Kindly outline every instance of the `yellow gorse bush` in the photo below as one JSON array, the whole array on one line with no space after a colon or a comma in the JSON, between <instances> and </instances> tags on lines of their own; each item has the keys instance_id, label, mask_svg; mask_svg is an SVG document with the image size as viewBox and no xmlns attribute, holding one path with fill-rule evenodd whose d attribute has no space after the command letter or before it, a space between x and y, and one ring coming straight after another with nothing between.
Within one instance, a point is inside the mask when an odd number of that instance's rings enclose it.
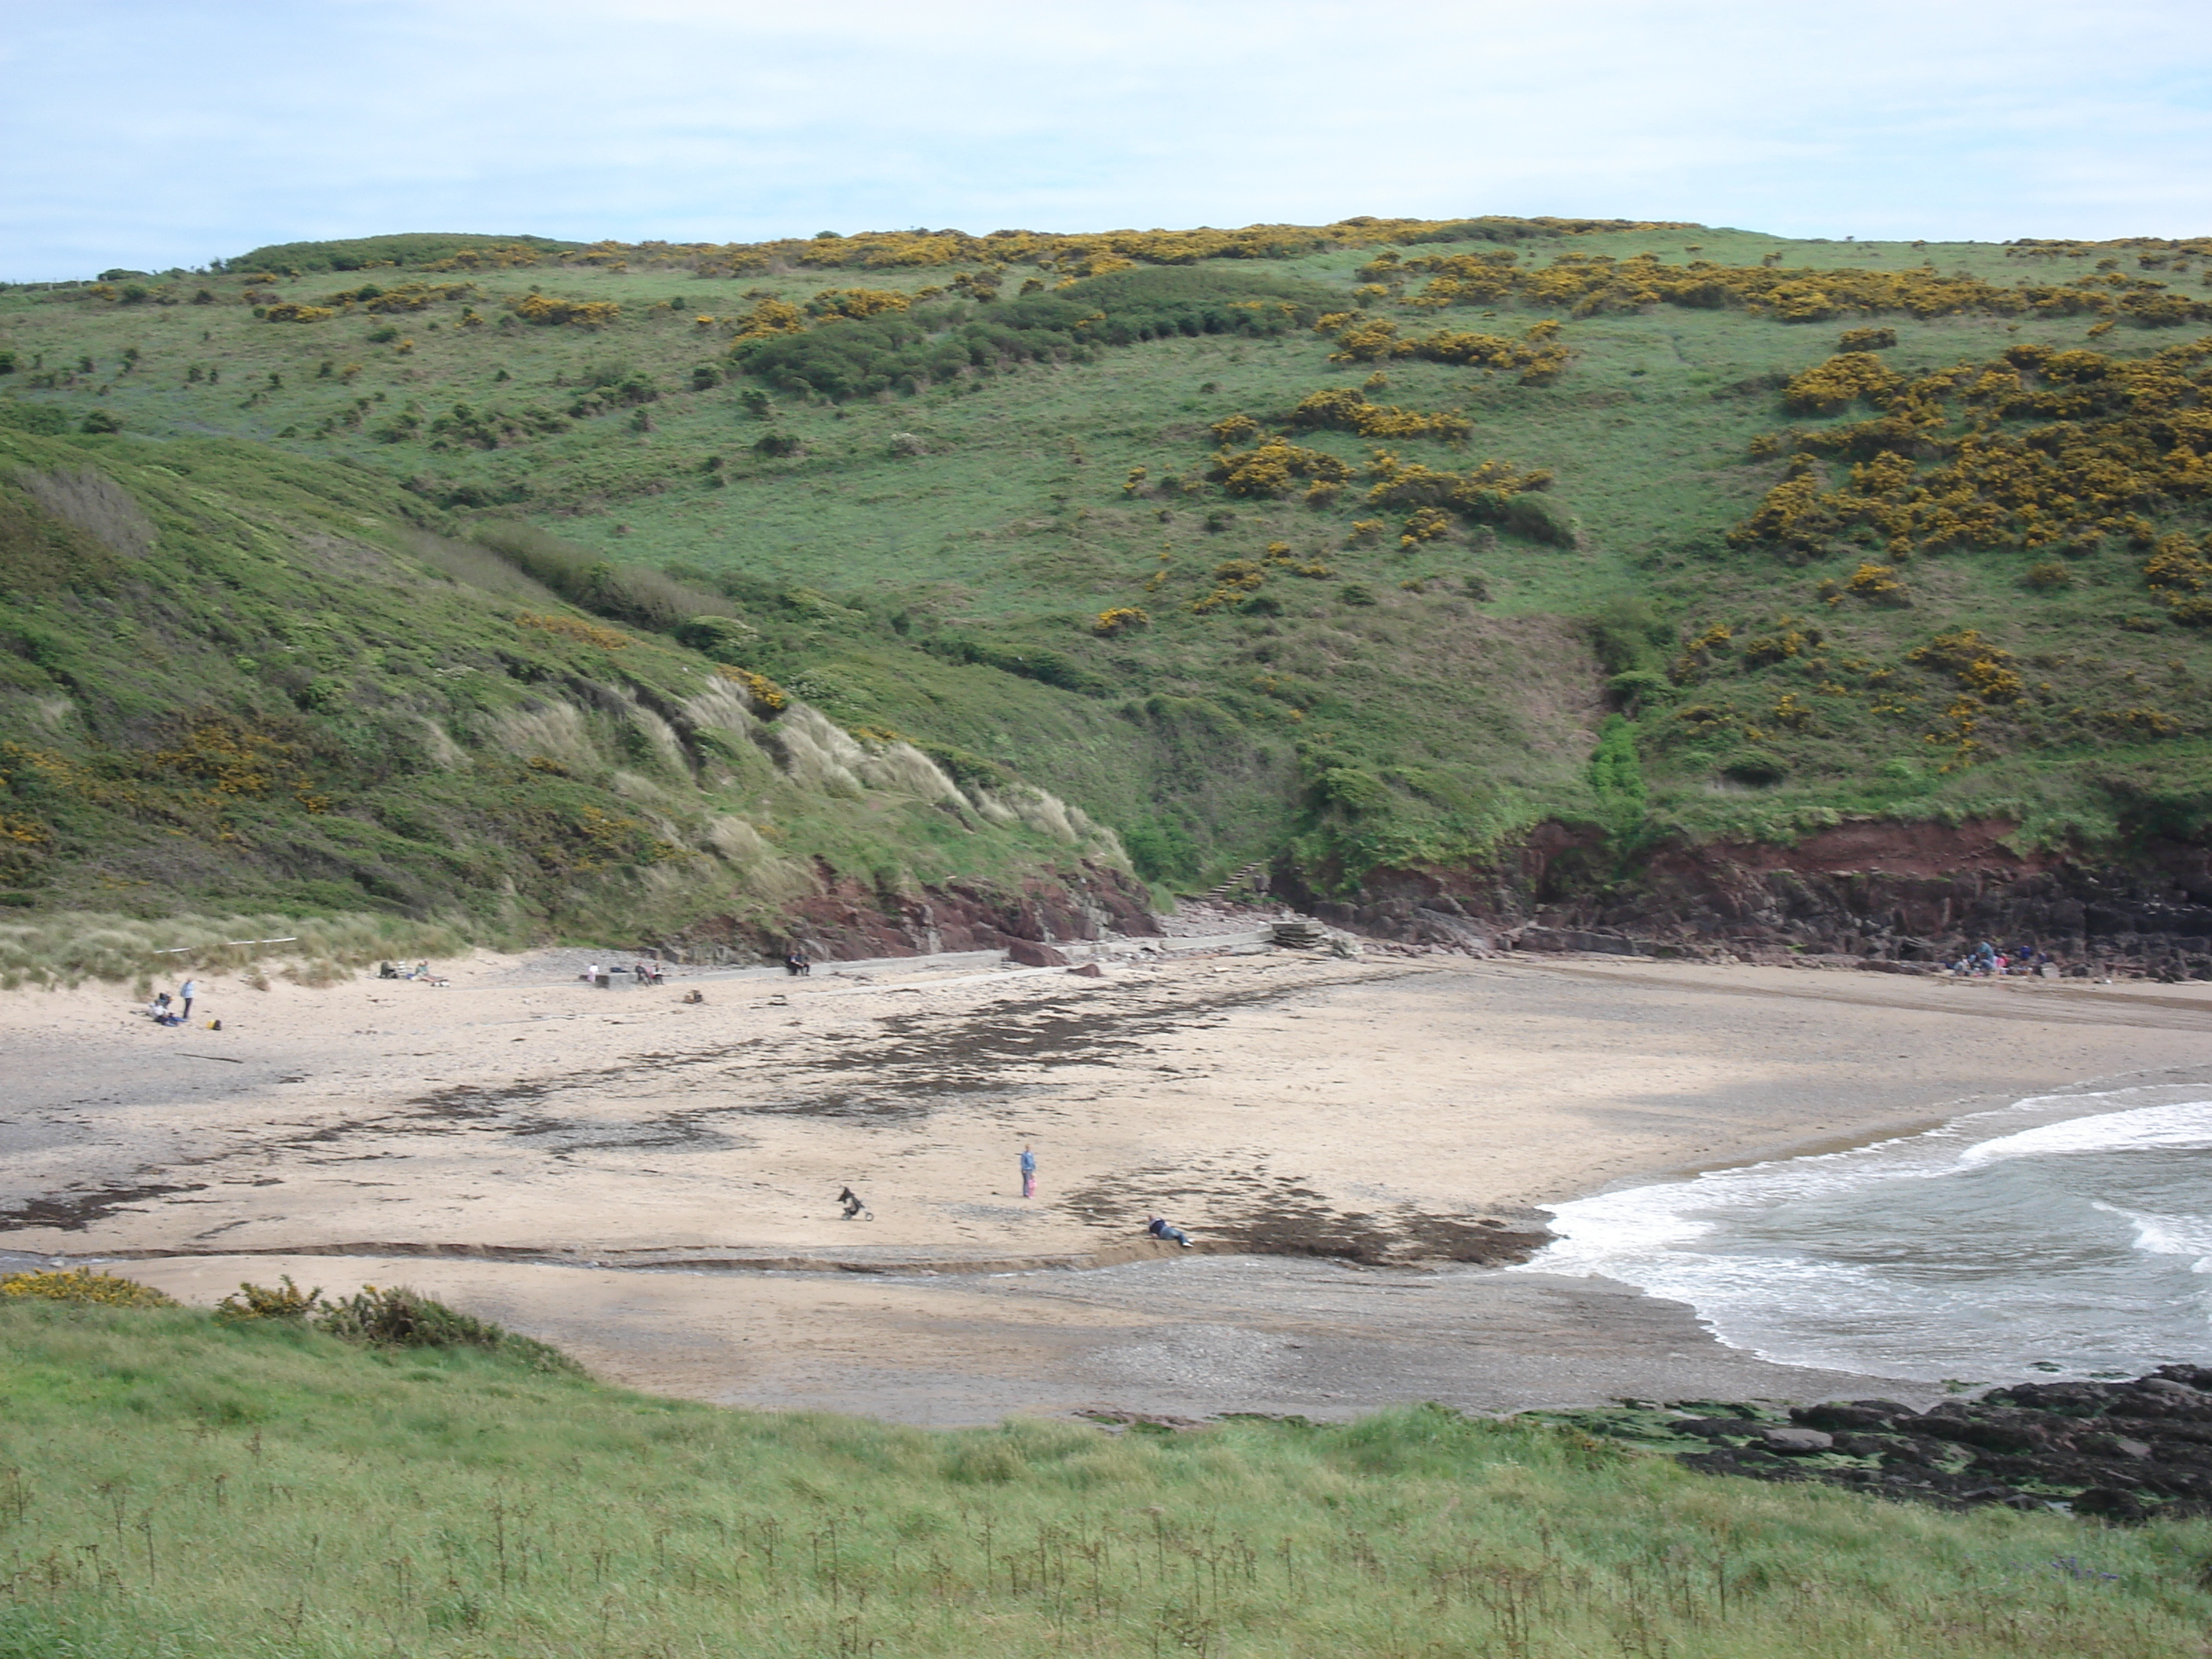
<instances>
[{"instance_id":1,"label":"yellow gorse bush","mask_svg":"<svg viewBox=\"0 0 2212 1659\"><path fill-rule=\"evenodd\" d=\"M431 271L499 270L533 266L547 261L548 254L526 244L506 244L460 249L441 259L422 264L418 269Z\"/></svg>"},{"instance_id":2,"label":"yellow gorse bush","mask_svg":"<svg viewBox=\"0 0 2212 1659\"><path fill-rule=\"evenodd\" d=\"M1907 654L1907 661L1952 672L1961 687L1986 704L2016 702L2027 690L2021 676L2012 667L2013 655L1986 640L1976 629L1966 629L1942 634Z\"/></svg>"},{"instance_id":3,"label":"yellow gorse bush","mask_svg":"<svg viewBox=\"0 0 2212 1659\"><path fill-rule=\"evenodd\" d=\"M1559 324L1547 320L1534 325L1517 340L1486 333L1441 331L1419 337L1401 337L1397 324L1390 319L1338 313L1322 316L1315 325L1316 331L1335 334L1335 349L1329 355L1332 362L1364 362L1407 357L1492 370L1519 370L1522 385L1550 385L1567 366L1571 355L1559 338Z\"/></svg>"},{"instance_id":4,"label":"yellow gorse bush","mask_svg":"<svg viewBox=\"0 0 2212 1659\"><path fill-rule=\"evenodd\" d=\"M74 1304L131 1308L162 1308L180 1305L172 1297L155 1288L125 1278L86 1269L30 1271L0 1278L0 1297L41 1299Z\"/></svg>"},{"instance_id":5,"label":"yellow gorse bush","mask_svg":"<svg viewBox=\"0 0 2212 1659\"><path fill-rule=\"evenodd\" d=\"M769 335L803 332L806 326L805 314L797 307L780 299L769 297L759 300L749 312L736 319L735 337L741 339Z\"/></svg>"},{"instance_id":6,"label":"yellow gorse bush","mask_svg":"<svg viewBox=\"0 0 2212 1659\"><path fill-rule=\"evenodd\" d=\"M1215 455L1209 476L1232 495L1277 497L1288 494L1299 481L1309 480L1340 483L1352 477L1352 466L1334 455L1291 444L1281 437L1273 437L1243 453L1224 450Z\"/></svg>"},{"instance_id":7,"label":"yellow gorse bush","mask_svg":"<svg viewBox=\"0 0 2212 1659\"><path fill-rule=\"evenodd\" d=\"M1451 441L1465 441L1472 430L1467 416L1455 413L1425 413L1368 402L1363 392L1353 388L1332 388L1310 394L1295 405L1287 423L1300 429L1327 428L1351 432L1364 437L1398 440L1432 437ZM1215 428L1217 439L1223 437L1220 426Z\"/></svg>"},{"instance_id":8,"label":"yellow gorse bush","mask_svg":"<svg viewBox=\"0 0 2212 1659\"><path fill-rule=\"evenodd\" d=\"M517 626L548 633L609 651L628 649L633 642L629 636L609 628L574 617L523 613L514 618Z\"/></svg>"},{"instance_id":9,"label":"yellow gorse bush","mask_svg":"<svg viewBox=\"0 0 2212 1659\"><path fill-rule=\"evenodd\" d=\"M910 303L908 296L889 290L860 288L823 289L809 301L805 308L808 313L822 319L861 319L883 313L907 310Z\"/></svg>"},{"instance_id":10,"label":"yellow gorse bush","mask_svg":"<svg viewBox=\"0 0 2212 1659\"><path fill-rule=\"evenodd\" d=\"M1964 364L1909 380L1834 357L1792 384L1793 389L1813 375L1826 395L1851 389L1881 411L1871 420L1790 434L1791 472L1729 536L1735 545L1765 543L1795 552L1817 553L1858 526L1873 529L1894 558L1954 548L2018 547L2027 550L2112 536L2148 546L2156 539L2147 511L2212 499L2212 337L2130 361L2087 350L2017 344L1993 363ZM1816 457L1852 460L1847 485L1832 489Z\"/></svg>"},{"instance_id":11,"label":"yellow gorse bush","mask_svg":"<svg viewBox=\"0 0 2212 1659\"><path fill-rule=\"evenodd\" d=\"M757 713L772 715L788 707L790 696L783 688L764 675L734 665L717 664L715 672L721 678L739 686L746 691Z\"/></svg>"},{"instance_id":12,"label":"yellow gorse bush","mask_svg":"<svg viewBox=\"0 0 2212 1659\"><path fill-rule=\"evenodd\" d=\"M1205 614L1224 606L1240 604L1252 597L1263 586L1267 572L1261 562L1247 560L1224 561L1212 573L1215 585L1212 590L1188 606L1195 614Z\"/></svg>"},{"instance_id":13,"label":"yellow gorse bush","mask_svg":"<svg viewBox=\"0 0 2212 1659\"><path fill-rule=\"evenodd\" d=\"M1880 399L1904 383L1904 377L1888 369L1879 358L1867 352L1844 352L1792 378L1784 389L1784 404L1792 413L1827 415L1838 413L1860 398Z\"/></svg>"},{"instance_id":14,"label":"yellow gorse bush","mask_svg":"<svg viewBox=\"0 0 2212 1659\"><path fill-rule=\"evenodd\" d=\"M1897 313L1923 318L1973 313L2007 317L2098 316L2154 325L2212 321L2212 302L2180 294L2156 278L2102 271L2056 284L2024 279L2010 286L1966 275L1942 276L1930 267L1894 271L1863 269L1817 270L1723 266L1701 259L1671 267L1649 254L1624 258L1568 252L1544 268L1518 265L1510 254L1486 252L1401 260L1383 257L1358 274L1397 288L1415 276L1427 279L1409 300L1417 306L1486 305L1516 301L1558 307L1580 317L1666 305L1699 309L1737 308L1787 322L1815 323L1850 313Z\"/></svg>"},{"instance_id":15,"label":"yellow gorse bush","mask_svg":"<svg viewBox=\"0 0 2212 1659\"><path fill-rule=\"evenodd\" d=\"M1464 472L1453 472L1403 462L1390 452L1378 451L1371 458L1368 475L1376 480L1366 495L1370 505L1391 508L1444 507L1478 518L1488 518L1511 495L1548 489L1553 474L1541 469L1522 473L1507 463L1492 459Z\"/></svg>"},{"instance_id":16,"label":"yellow gorse bush","mask_svg":"<svg viewBox=\"0 0 2212 1659\"><path fill-rule=\"evenodd\" d=\"M526 322L544 326L573 325L592 327L606 326L618 319L620 308L617 302L561 300L538 294L530 294L514 302L512 310Z\"/></svg>"}]
</instances>

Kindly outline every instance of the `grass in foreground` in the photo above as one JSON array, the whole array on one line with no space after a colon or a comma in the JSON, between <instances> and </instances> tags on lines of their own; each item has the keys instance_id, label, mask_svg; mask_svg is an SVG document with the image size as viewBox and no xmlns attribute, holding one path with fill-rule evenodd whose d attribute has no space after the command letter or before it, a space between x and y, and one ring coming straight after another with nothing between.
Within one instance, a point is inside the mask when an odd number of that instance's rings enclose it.
<instances>
[{"instance_id":1,"label":"grass in foreground","mask_svg":"<svg viewBox=\"0 0 2212 1659\"><path fill-rule=\"evenodd\" d=\"M612 1389L484 1348L361 1349L291 1322L20 1302L1 1306L0 1659L143 1656L825 1656L896 1655L1643 1656L2202 1655L2211 1601L2197 1576L2212 1534L2199 1522L2124 1531L2011 1511L1953 1516L1838 1494L1704 1479L1571 1432L1411 1407L1340 1427L1246 1420L1173 1437L1036 1422L941 1434L824 1416L737 1413Z\"/></svg>"}]
</instances>

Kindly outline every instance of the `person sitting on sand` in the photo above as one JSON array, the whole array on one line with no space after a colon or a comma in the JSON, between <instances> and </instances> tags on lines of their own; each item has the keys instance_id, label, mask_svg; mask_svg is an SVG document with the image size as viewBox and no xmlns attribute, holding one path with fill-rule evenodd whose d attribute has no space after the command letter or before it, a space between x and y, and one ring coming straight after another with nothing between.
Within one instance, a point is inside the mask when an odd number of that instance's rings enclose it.
<instances>
[{"instance_id":1,"label":"person sitting on sand","mask_svg":"<svg viewBox=\"0 0 2212 1659\"><path fill-rule=\"evenodd\" d=\"M861 1215L866 1210L865 1204L859 1195L848 1185L842 1189L837 1200L843 1207L843 1218L849 1221Z\"/></svg>"},{"instance_id":2,"label":"person sitting on sand","mask_svg":"<svg viewBox=\"0 0 2212 1659\"><path fill-rule=\"evenodd\" d=\"M787 954L785 960L787 974L792 976L809 976L811 973L811 963L804 950L794 945Z\"/></svg>"},{"instance_id":3,"label":"person sitting on sand","mask_svg":"<svg viewBox=\"0 0 2212 1659\"><path fill-rule=\"evenodd\" d=\"M1153 1215L1148 1218L1146 1231L1149 1235L1167 1241L1173 1242L1185 1248L1190 1248L1193 1242L1184 1231L1169 1223L1164 1216Z\"/></svg>"}]
</instances>

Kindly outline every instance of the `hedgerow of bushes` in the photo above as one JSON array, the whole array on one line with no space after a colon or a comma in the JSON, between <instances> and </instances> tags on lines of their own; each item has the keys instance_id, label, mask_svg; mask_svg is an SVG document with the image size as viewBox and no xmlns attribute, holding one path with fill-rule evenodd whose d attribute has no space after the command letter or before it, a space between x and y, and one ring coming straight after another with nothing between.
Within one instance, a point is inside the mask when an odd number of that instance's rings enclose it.
<instances>
[{"instance_id":1,"label":"hedgerow of bushes","mask_svg":"<svg viewBox=\"0 0 2212 1659\"><path fill-rule=\"evenodd\" d=\"M2212 301L2181 295L2157 278L2100 270L2062 283L2021 281L2010 287L1966 274L1945 276L1929 267L1905 270L1787 269L1776 265L1729 267L1700 259L1671 267L1650 252L1625 258L1569 252L1542 269L1520 265L1512 250L1405 259L1387 251L1358 272L1362 280L1396 293L1416 276L1426 279L1408 298L1417 307L1492 306L1511 301L1560 308L1581 317L1667 305L1698 309L1740 309L1785 322L1812 323L1856 313L1900 313L1919 318L1971 314L2023 318L2098 316L2155 326L2212 321Z\"/></svg>"},{"instance_id":2,"label":"hedgerow of bushes","mask_svg":"<svg viewBox=\"0 0 2212 1659\"><path fill-rule=\"evenodd\" d=\"M1088 279L1061 289L991 306L986 315L960 301L879 307L871 313L848 297L819 315L814 326L793 331L781 315L763 322L757 306L731 348L737 368L780 386L840 401L892 391L913 392L969 373L1029 362L1085 358L1094 349L1173 336L1280 334L1310 322L1330 292L1303 281L1253 273L1130 270ZM868 290L831 290L848 297Z\"/></svg>"}]
</instances>

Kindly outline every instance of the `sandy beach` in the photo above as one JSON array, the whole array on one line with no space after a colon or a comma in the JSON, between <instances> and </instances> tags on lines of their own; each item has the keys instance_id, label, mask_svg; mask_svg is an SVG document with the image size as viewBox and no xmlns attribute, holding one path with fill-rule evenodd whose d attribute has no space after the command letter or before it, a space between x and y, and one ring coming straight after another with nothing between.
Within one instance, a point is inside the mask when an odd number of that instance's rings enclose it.
<instances>
[{"instance_id":1,"label":"sandy beach","mask_svg":"<svg viewBox=\"0 0 2212 1659\"><path fill-rule=\"evenodd\" d=\"M612 991L583 984L573 951L439 963L447 986L362 978L327 989L205 979L191 1026L161 1028L116 987L0 997L6 1250L109 1262L194 1302L283 1273L332 1290L401 1280L567 1347L606 1378L690 1397L758 1407L831 1408L939 1425L1091 1407L1194 1416L1237 1409L1341 1415L1414 1398L1489 1410L1632 1396L1808 1398L1875 1387L1866 1378L1769 1365L1714 1342L1683 1308L1607 1282L1500 1270L1541 1242L1542 1206L1608 1188L1893 1135L2033 1093L2212 1076L2212 988L1944 981L1878 974L1603 959L1335 958L1283 951L1106 965L1099 976L917 961L784 977L721 970ZM1144 1237L1155 1211L1193 1231L1189 1251ZM1037 1196L1022 1200L1016 1157L1028 1144L1040 1163ZM849 1183L872 1218L845 1221L834 1198Z\"/></svg>"}]
</instances>

